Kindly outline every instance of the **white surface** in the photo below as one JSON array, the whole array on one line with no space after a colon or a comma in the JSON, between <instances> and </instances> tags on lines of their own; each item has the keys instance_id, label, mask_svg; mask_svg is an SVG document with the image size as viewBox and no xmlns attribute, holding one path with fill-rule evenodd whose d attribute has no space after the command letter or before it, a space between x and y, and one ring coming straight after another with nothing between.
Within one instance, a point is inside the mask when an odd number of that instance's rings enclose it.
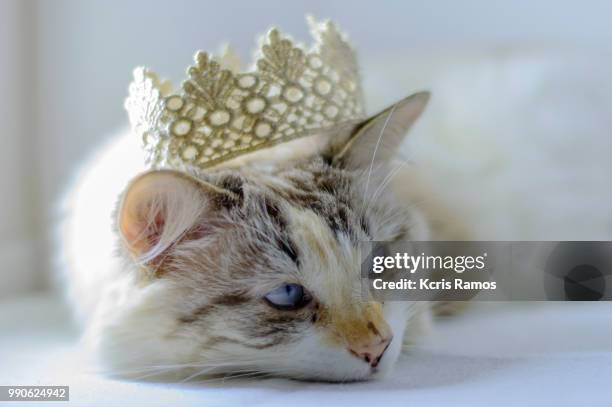
<instances>
[{"instance_id":1,"label":"white surface","mask_svg":"<svg viewBox=\"0 0 612 407\"><path fill-rule=\"evenodd\" d=\"M344 384L305 383L280 379L219 381L199 384L172 384L125 382L104 378L92 372L80 357L75 333L66 323L66 310L50 296L38 296L0 304L0 384L70 385L71 405L192 406L262 405L269 406L324 405L447 406L513 406L532 405L545 406L612 405L612 303L545 303L498 305L481 303L478 308L460 317L438 323L434 332L420 349L406 355L389 378L375 382Z\"/></svg>"}]
</instances>

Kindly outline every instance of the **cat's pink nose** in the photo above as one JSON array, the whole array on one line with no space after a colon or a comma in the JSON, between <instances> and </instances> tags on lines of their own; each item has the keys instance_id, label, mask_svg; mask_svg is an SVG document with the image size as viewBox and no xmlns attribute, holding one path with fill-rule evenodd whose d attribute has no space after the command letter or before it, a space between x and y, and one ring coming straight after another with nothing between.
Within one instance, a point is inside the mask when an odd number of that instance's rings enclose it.
<instances>
[{"instance_id":1,"label":"cat's pink nose","mask_svg":"<svg viewBox=\"0 0 612 407\"><path fill-rule=\"evenodd\" d=\"M348 349L351 354L363 360L367 363L371 365L371 367L377 367L383 355L389 346L392 339L392 336L385 338L376 337L372 342L367 343L357 346L350 346Z\"/></svg>"}]
</instances>

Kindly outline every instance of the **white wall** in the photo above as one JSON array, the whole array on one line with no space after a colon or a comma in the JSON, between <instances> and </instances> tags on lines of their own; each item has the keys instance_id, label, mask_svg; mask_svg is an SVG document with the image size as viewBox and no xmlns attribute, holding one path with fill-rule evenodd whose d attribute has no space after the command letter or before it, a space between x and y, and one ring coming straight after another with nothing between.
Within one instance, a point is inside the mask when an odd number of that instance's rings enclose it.
<instances>
[{"instance_id":1,"label":"white wall","mask_svg":"<svg viewBox=\"0 0 612 407\"><path fill-rule=\"evenodd\" d=\"M309 40L303 15L308 13L337 20L358 46L364 61L377 54L410 52L415 49L482 47L516 44L552 44L565 46L590 47L612 50L612 3L603 1L564 2L555 0L490 2L485 0L451 1L363 1L305 0L297 1L275 0L239 1L235 0L145 1L54 0L39 2L40 79L41 89L39 104L40 136L38 147L43 151L44 196L49 198L57 193L77 160L100 139L126 121L122 105L133 67L145 64L176 81L180 80L196 49L216 50L223 41L230 40L248 60L256 37L271 24L277 24L300 39Z\"/></svg>"},{"instance_id":2,"label":"white wall","mask_svg":"<svg viewBox=\"0 0 612 407\"><path fill-rule=\"evenodd\" d=\"M30 110L32 93L35 86L29 52L34 51L30 47L32 37L24 28L24 21L29 11L29 5L17 0L1 0L0 5L0 82L0 115L1 133L0 144L0 253L0 297L6 294L36 288L39 282L37 278L37 259L39 255L34 223L36 184L32 181L37 171L38 152L31 141L33 130L32 124L36 121L36 112Z\"/></svg>"},{"instance_id":3,"label":"white wall","mask_svg":"<svg viewBox=\"0 0 612 407\"><path fill-rule=\"evenodd\" d=\"M610 53L612 49L612 2L600 1L564 2L554 0L493 2L485 0L441 1L257 0L119 1L97 0L0 0L0 77L4 78L0 108L3 126L0 154L0 179L3 196L0 202L0 278L4 281L21 275L20 289L34 286L33 269L41 276L45 267L28 264L27 260L45 261L45 252L37 249L36 237L47 233L53 220L50 208L64 187L75 167L107 135L126 123L122 105L133 67L146 64L176 81L181 78L195 49L215 50L222 41L230 40L242 55L248 57L256 36L274 23L299 39L309 40L303 16L307 12L319 17L332 17L348 32L359 49L366 77L378 54L411 54L424 51L523 45L536 46L547 45L594 49Z\"/></svg>"}]
</instances>

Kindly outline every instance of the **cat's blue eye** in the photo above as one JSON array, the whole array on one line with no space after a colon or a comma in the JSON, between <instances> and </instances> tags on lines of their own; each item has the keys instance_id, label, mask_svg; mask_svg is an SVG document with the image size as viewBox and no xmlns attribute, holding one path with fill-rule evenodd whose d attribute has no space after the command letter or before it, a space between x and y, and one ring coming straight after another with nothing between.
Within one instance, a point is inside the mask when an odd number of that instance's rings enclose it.
<instances>
[{"instance_id":1,"label":"cat's blue eye","mask_svg":"<svg viewBox=\"0 0 612 407\"><path fill-rule=\"evenodd\" d=\"M293 284L285 283L270 292L264 297L268 304L275 308L282 310L295 310L303 307L311 301L310 295L305 291L304 287L298 284Z\"/></svg>"}]
</instances>

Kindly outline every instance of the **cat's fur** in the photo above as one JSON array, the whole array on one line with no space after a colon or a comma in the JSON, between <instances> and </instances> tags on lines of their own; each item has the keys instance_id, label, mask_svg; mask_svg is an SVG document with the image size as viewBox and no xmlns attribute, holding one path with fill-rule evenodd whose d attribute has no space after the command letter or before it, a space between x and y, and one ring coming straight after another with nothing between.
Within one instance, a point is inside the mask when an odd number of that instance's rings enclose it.
<instances>
[{"instance_id":1,"label":"cat's fur","mask_svg":"<svg viewBox=\"0 0 612 407\"><path fill-rule=\"evenodd\" d=\"M181 379L203 375L254 372L306 379L337 381L368 379L386 373L393 365L405 341L419 334L429 322L429 309L426 303L401 302L381 304L361 300L358 245L360 240L404 241L428 239L431 230L425 219L428 214L414 206L410 196L398 194L395 174L406 169L392 160L394 154L410 126L418 118L427 101L427 94L416 94L335 140L349 140L340 144L328 142L324 149L304 153L308 139L290 159L277 159L288 147L279 146L253 162L213 170L182 173L171 171L145 172L136 141L127 134L114 142L86 169L69 199L70 211L65 227L65 246L70 294L85 331L85 338L105 370L116 375L139 378L159 376ZM301 283L314 299L304 308L294 311L272 309L262 298L281 283ZM375 342L383 336L393 338L377 367L370 365L350 351L353 344Z\"/></svg>"}]
</instances>

